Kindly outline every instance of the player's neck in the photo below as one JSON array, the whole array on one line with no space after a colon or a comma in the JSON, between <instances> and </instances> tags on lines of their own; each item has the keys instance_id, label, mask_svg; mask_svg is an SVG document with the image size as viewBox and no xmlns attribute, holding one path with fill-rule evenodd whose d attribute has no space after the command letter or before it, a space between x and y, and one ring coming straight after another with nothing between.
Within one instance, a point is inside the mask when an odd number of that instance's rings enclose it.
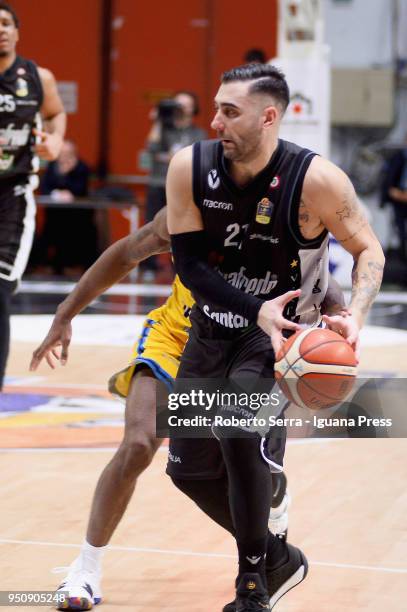
<instances>
[{"instance_id":1,"label":"player's neck","mask_svg":"<svg viewBox=\"0 0 407 612\"><path fill-rule=\"evenodd\" d=\"M14 62L16 58L16 53L15 51L10 54L5 56L0 56L0 73L3 73L11 67Z\"/></svg>"},{"instance_id":2,"label":"player's neck","mask_svg":"<svg viewBox=\"0 0 407 612\"><path fill-rule=\"evenodd\" d=\"M275 137L267 142L260 148L258 153L253 156L251 160L237 161L233 161L230 165L229 171L231 176L236 184L242 186L249 182L267 166L278 145L278 137Z\"/></svg>"}]
</instances>

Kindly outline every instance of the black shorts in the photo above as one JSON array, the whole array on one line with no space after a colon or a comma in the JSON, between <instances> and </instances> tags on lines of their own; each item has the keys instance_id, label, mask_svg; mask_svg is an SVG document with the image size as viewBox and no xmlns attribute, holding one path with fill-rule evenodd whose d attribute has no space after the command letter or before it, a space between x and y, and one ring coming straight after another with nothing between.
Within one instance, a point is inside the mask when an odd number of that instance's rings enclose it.
<instances>
[{"instance_id":1,"label":"black shorts","mask_svg":"<svg viewBox=\"0 0 407 612\"><path fill-rule=\"evenodd\" d=\"M212 321L195 306L191 316L192 328L182 357L177 379L190 378L228 379L232 381L247 380L253 381L253 386L261 379L273 380L275 359L270 339L256 324L237 334L236 330L227 330ZM215 437L203 439L170 438L169 455L167 467L167 474L175 478L184 479L218 479L226 472L219 441ZM273 428L264 435L259 435L259 454L270 466L271 471L281 472L286 442L285 428Z\"/></svg>"},{"instance_id":2,"label":"black shorts","mask_svg":"<svg viewBox=\"0 0 407 612\"><path fill-rule=\"evenodd\" d=\"M20 279L26 267L32 244L35 226L35 215L36 207L32 187L27 183L12 183L0 180L0 279L6 282L14 283Z\"/></svg>"}]
</instances>

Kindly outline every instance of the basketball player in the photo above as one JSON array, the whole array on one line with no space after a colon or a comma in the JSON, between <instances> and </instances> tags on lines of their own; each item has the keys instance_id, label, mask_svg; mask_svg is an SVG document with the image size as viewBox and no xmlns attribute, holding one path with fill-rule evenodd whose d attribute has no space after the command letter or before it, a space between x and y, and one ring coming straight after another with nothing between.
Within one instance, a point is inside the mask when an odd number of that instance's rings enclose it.
<instances>
[{"instance_id":1,"label":"basketball player","mask_svg":"<svg viewBox=\"0 0 407 612\"><path fill-rule=\"evenodd\" d=\"M86 538L79 556L73 563L60 589L69 591L69 607L78 610L88 610L101 601L101 561L108 542L121 519L133 493L138 477L148 466L161 442L155 435L155 405L158 380L171 385L176 375L181 354L188 336L190 311L193 305L192 295L176 277L172 289L172 293L164 305L148 314L128 367L113 376L110 382L110 390L126 399L125 426L124 438L118 450L100 477L94 496ZM109 247L83 276L72 292L59 306L50 330L41 345L33 354L30 369L35 371L44 357L52 368L56 365L54 357L66 364L72 332L71 320L97 297L127 274L144 258L169 250L169 238L166 221L166 209L162 209L152 221L139 230ZM284 475L274 474L274 480L270 527L274 533L280 534L288 528L286 482ZM330 278L328 291L324 301L326 312L335 315L343 312L343 296L337 283ZM215 499L211 502L197 503L211 518L233 533L233 527L227 507L218 509ZM216 488L225 484L215 482ZM57 353L62 346L61 356Z\"/></svg>"},{"instance_id":2,"label":"basketball player","mask_svg":"<svg viewBox=\"0 0 407 612\"><path fill-rule=\"evenodd\" d=\"M326 318L331 327L341 332L356 351L359 331L380 286L384 262L383 252L364 215L350 181L339 168L311 152L278 138L280 123L289 101L289 91L284 76L272 65L251 64L225 72L215 100L215 114L212 124L220 140L200 142L177 153L170 164L167 180L168 221L176 270L184 284L191 290L196 303L192 311L190 336L182 357L177 379L229 379L235 383L243 379L273 378L275 355L283 344L283 330L288 333L300 329L299 324L317 325L321 319L320 307L328 281L328 230L354 256L353 291L349 317ZM272 491L269 469L281 470L285 440L270 438L266 441L254 432L251 437L225 437L219 429L219 439L171 439L167 472L179 488L193 499L212 496L219 479L227 476L224 507L228 493L239 558L239 570L236 581L236 612L269 611L287 591L304 579L308 564L302 551L267 533L267 523Z\"/></svg>"},{"instance_id":3,"label":"basketball player","mask_svg":"<svg viewBox=\"0 0 407 612\"><path fill-rule=\"evenodd\" d=\"M37 67L33 62L16 55L16 47L19 37L19 21L14 9L4 2L0 2L0 393L2 388L9 347L9 321L11 296L15 290L26 266L33 239L35 214L33 191L37 186L37 178L35 174L39 168L38 156L46 160L55 160L60 151L65 131L66 118L53 75L46 69ZM40 114L47 122L47 132L41 131Z\"/></svg>"}]
</instances>

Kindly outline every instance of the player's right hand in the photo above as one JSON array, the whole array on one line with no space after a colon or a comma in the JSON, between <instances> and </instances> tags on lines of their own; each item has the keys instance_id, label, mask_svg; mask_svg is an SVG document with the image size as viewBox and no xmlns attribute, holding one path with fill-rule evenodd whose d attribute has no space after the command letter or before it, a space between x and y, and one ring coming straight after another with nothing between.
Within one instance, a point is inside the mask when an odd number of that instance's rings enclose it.
<instances>
[{"instance_id":1,"label":"player's right hand","mask_svg":"<svg viewBox=\"0 0 407 612\"><path fill-rule=\"evenodd\" d=\"M68 358L68 348L71 341L72 333L72 327L71 322L66 320L62 321L55 317L47 335L39 347L34 352L29 366L30 371L35 371L38 367L44 357L51 368L55 369L55 359L61 363L61 365L66 365ZM59 353L60 346L61 348Z\"/></svg>"},{"instance_id":2,"label":"player's right hand","mask_svg":"<svg viewBox=\"0 0 407 612\"><path fill-rule=\"evenodd\" d=\"M343 336L346 341L350 344L355 353L358 364L360 360L360 339L359 335L361 327L352 313L350 309L347 309L345 317L342 313L334 315L323 315L322 319L326 323L327 327Z\"/></svg>"},{"instance_id":3,"label":"player's right hand","mask_svg":"<svg viewBox=\"0 0 407 612\"><path fill-rule=\"evenodd\" d=\"M285 306L292 300L300 296L301 290L289 291L282 295L274 299L264 302L259 311L258 316L257 323L265 333L269 335L271 339L271 343L276 356L284 344L285 340L282 334L282 330L286 329L294 331L300 331L301 327L297 324L284 318L283 313Z\"/></svg>"}]
</instances>

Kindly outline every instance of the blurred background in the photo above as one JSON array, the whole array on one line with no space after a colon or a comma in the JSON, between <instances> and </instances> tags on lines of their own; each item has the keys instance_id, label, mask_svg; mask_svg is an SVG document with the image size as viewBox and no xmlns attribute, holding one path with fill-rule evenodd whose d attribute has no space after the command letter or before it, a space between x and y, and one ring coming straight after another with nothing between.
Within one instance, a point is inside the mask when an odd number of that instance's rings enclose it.
<instances>
[{"instance_id":1,"label":"blurred background","mask_svg":"<svg viewBox=\"0 0 407 612\"><path fill-rule=\"evenodd\" d=\"M359 378L388 379L407 377L407 0L179 0L151 2L127 0L11 0L21 20L19 53L54 72L68 115L67 141L57 162L42 166L35 239L29 264L12 306L10 355L0 405L0 468L5 475L0 486L1 505L0 570L3 588L54 588L61 581L49 570L70 563L83 538L94 484L123 437L123 404L106 390L109 377L126 366L147 312L162 303L170 292L173 272L169 255L162 255L140 267L75 318L68 365L53 370L44 362L36 372L28 372L30 357L48 332L55 310L83 272L109 244L141 226L165 203L164 186L167 166L175 150L211 133L210 122L221 72L246 61L274 61L285 71L292 92L281 135L331 158L350 176L387 255L384 284L361 333L362 351ZM306 550L312 564L312 578L279 605L280 612L377 612L406 609L406 448L405 439L332 440L322 436L317 439L289 439L286 466L293 501L290 522L290 538ZM165 442L142 481L106 557L104 612L160 610L199 612L219 610L230 595L235 548L229 535L205 521L185 496L176 495L169 479L163 477L167 451ZM330 249L330 270L347 291L350 287L352 260L333 240ZM191 581L183 583L186 560Z\"/></svg>"},{"instance_id":2,"label":"blurred background","mask_svg":"<svg viewBox=\"0 0 407 612\"><path fill-rule=\"evenodd\" d=\"M72 0L68 3L49 0L15 0L14 5L21 20L19 53L54 71L68 114L67 138L71 141L72 167L80 158L90 173L82 189L70 196L44 175L38 197L37 232L30 263L19 295L14 299L14 312L52 312L70 286L60 281L73 281L112 242L134 230L164 204L163 186L169 158L176 149L210 133L210 126L214 98L222 71L245 61L276 61L287 74L292 97L282 136L326 154L350 176L388 255L384 288L391 290L393 303L404 304L402 290L407 286L406 237L407 202L398 200L394 191L407 189L407 31L407 0L258 0L250 7L241 0L174 0L170 3L142 3L131 0ZM164 255L142 267L130 280L150 288L136 290L137 298L117 288L118 295L101 300L91 308L143 313L162 299L167 290L154 288L172 281L170 258ZM338 245L331 245L331 269L344 287L349 286L351 260ZM76 239L88 247L72 252L72 236L82 228ZM172 109L169 103L185 92L183 102Z\"/></svg>"}]
</instances>

